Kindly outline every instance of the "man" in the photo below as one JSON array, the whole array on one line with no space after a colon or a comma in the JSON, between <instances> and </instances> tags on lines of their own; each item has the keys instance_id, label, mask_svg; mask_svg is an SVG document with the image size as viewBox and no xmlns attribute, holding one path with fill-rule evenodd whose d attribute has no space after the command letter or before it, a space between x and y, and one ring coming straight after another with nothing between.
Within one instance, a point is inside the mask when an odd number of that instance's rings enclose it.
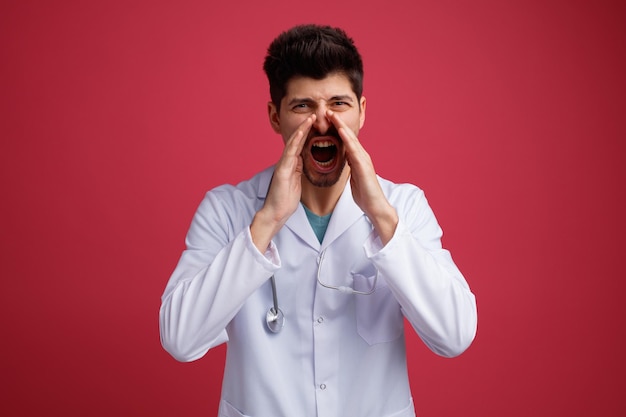
<instances>
[{"instance_id":1,"label":"man","mask_svg":"<svg viewBox=\"0 0 626 417\"><path fill-rule=\"evenodd\" d=\"M279 35L269 47L264 66L270 85L269 121L273 129L282 136L286 146L276 165L235 186L224 185L208 192L195 215L187 237L187 247L163 294L160 315L161 340L164 348L180 361L193 361L203 356L210 348L228 342L219 416L350 416L415 416L407 374L403 323L405 316L426 345L438 355L451 357L462 353L474 339L477 319L475 299L466 282L440 241L441 231L421 189L409 184L398 185L377 176L371 159L357 138L365 120L366 100L362 95L363 62L353 42L341 29L304 24Z\"/></svg>"}]
</instances>

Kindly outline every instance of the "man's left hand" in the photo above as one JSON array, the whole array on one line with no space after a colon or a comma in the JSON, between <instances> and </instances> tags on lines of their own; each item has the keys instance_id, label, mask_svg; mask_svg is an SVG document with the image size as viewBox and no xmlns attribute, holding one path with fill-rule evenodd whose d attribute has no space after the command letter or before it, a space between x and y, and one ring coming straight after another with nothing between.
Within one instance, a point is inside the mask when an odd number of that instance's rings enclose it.
<instances>
[{"instance_id":1,"label":"man's left hand","mask_svg":"<svg viewBox=\"0 0 626 417\"><path fill-rule=\"evenodd\" d=\"M357 204L369 218L384 245L393 237L398 221L397 212L386 198L378 181L371 157L361 144L356 135L343 121L338 114L329 110L326 115L336 128L344 144L347 161L351 169L351 187L354 200Z\"/></svg>"}]
</instances>

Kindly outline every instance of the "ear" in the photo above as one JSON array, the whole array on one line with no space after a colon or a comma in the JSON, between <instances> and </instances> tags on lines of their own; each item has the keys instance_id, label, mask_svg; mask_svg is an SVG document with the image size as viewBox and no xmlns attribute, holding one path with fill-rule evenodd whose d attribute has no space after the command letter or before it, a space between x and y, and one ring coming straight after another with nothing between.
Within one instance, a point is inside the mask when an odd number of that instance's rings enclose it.
<instances>
[{"instance_id":1,"label":"ear","mask_svg":"<svg viewBox=\"0 0 626 417\"><path fill-rule=\"evenodd\" d=\"M274 103L270 101L269 103L268 101L268 114L270 123L273 129L276 133L280 133L280 124L279 113Z\"/></svg>"},{"instance_id":2,"label":"ear","mask_svg":"<svg viewBox=\"0 0 626 417\"><path fill-rule=\"evenodd\" d=\"M362 128L365 122L366 101L366 99L363 95L360 100L360 128Z\"/></svg>"}]
</instances>

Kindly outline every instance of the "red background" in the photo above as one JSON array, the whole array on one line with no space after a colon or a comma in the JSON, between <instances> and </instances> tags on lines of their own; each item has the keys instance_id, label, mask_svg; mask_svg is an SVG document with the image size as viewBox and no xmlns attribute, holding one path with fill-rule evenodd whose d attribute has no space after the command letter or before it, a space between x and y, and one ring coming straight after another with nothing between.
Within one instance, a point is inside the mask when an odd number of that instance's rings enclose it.
<instances>
[{"instance_id":1,"label":"red background","mask_svg":"<svg viewBox=\"0 0 626 417\"><path fill-rule=\"evenodd\" d=\"M157 319L161 293L178 259L189 222L205 191L223 182L237 183L276 161L283 145L269 127L266 112L268 90L261 66L266 47L276 34L294 24L312 22L343 26L356 41L365 59L365 94L368 99L367 123L360 136L381 175L399 182L414 182L423 188L445 232L444 240L478 298L479 328L475 342L463 356L450 360L434 356L411 334L408 340L412 386L419 416L626 416L624 276L625 186L626 9L621 1L457 1L319 2L101 1L2 1L0 6L1 194L0 214L2 290L0 298L2 415L211 416L217 412L224 346L191 364L179 364L160 348Z\"/></svg>"}]
</instances>

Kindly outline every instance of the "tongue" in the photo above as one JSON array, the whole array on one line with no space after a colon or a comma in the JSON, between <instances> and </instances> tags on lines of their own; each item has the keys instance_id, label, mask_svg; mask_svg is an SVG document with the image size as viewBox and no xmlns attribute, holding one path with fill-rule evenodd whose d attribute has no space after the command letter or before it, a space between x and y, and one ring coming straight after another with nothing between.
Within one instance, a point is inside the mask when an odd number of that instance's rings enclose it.
<instances>
[{"instance_id":1,"label":"tongue","mask_svg":"<svg viewBox=\"0 0 626 417\"><path fill-rule=\"evenodd\" d=\"M318 147L314 146L311 150L312 155L315 160L319 162L328 162L334 157L336 150L335 146L323 147Z\"/></svg>"}]
</instances>

